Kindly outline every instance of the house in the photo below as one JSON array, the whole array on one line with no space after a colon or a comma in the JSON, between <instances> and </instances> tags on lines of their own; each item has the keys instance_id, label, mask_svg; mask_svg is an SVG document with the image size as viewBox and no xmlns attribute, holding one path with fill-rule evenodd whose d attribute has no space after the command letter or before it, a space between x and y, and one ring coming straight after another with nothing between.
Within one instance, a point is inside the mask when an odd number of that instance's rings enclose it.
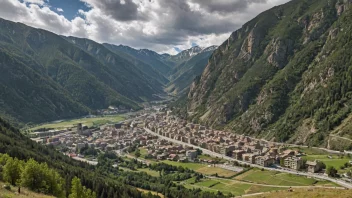
<instances>
[{"instance_id":1,"label":"house","mask_svg":"<svg viewBox=\"0 0 352 198\"><path fill-rule=\"evenodd\" d=\"M314 161L307 161L306 164L308 167L308 172L313 173L314 173L318 172L320 168L316 160Z\"/></svg>"},{"instance_id":2,"label":"house","mask_svg":"<svg viewBox=\"0 0 352 198\"><path fill-rule=\"evenodd\" d=\"M284 159L284 166L290 168L290 169L299 170L302 168L303 168L303 162L302 158L300 158L292 156L293 157L288 157Z\"/></svg>"},{"instance_id":3,"label":"house","mask_svg":"<svg viewBox=\"0 0 352 198\"><path fill-rule=\"evenodd\" d=\"M236 160L242 160L242 155L246 152L242 150L236 150L232 152L233 156Z\"/></svg>"},{"instance_id":4,"label":"house","mask_svg":"<svg viewBox=\"0 0 352 198\"><path fill-rule=\"evenodd\" d=\"M168 160L173 161L178 161L179 160L179 156L176 154L170 154L168 158Z\"/></svg>"},{"instance_id":5,"label":"house","mask_svg":"<svg viewBox=\"0 0 352 198\"><path fill-rule=\"evenodd\" d=\"M196 150L190 150L186 152L186 155L189 161L194 161L196 159L197 155L198 154Z\"/></svg>"},{"instance_id":6,"label":"house","mask_svg":"<svg viewBox=\"0 0 352 198\"><path fill-rule=\"evenodd\" d=\"M267 156L259 156L255 157L255 164L265 167L268 167L274 164L275 163L275 159L271 157Z\"/></svg>"},{"instance_id":7,"label":"house","mask_svg":"<svg viewBox=\"0 0 352 198\"><path fill-rule=\"evenodd\" d=\"M254 164L255 163L255 159L256 155L251 153L245 153L247 154L243 154L242 159L243 157L243 161L245 161L245 162Z\"/></svg>"}]
</instances>

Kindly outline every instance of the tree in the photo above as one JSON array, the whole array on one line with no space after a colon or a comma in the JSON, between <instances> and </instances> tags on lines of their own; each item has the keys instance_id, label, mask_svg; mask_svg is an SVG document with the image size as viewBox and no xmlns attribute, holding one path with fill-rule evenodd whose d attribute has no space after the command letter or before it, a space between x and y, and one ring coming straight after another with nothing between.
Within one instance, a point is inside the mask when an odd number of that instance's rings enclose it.
<instances>
[{"instance_id":1,"label":"tree","mask_svg":"<svg viewBox=\"0 0 352 198\"><path fill-rule=\"evenodd\" d=\"M136 159L137 157L138 159L141 155L141 154L139 149L138 148L135 152Z\"/></svg>"},{"instance_id":2,"label":"tree","mask_svg":"<svg viewBox=\"0 0 352 198\"><path fill-rule=\"evenodd\" d=\"M285 166L284 159L282 157L280 160L280 166L284 167Z\"/></svg>"},{"instance_id":3,"label":"tree","mask_svg":"<svg viewBox=\"0 0 352 198\"><path fill-rule=\"evenodd\" d=\"M328 176L332 177L336 177L337 175L337 171L334 167L330 166L326 169L326 174L328 174Z\"/></svg>"},{"instance_id":4,"label":"tree","mask_svg":"<svg viewBox=\"0 0 352 198\"><path fill-rule=\"evenodd\" d=\"M326 167L325 163L324 163L320 161L318 161L317 164L320 170L321 169L326 169Z\"/></svg>"},{"instance_id":5,"label":"tree","mask_svg":"<svg viewBox=\"0 0 352 198\"><path fill-rule=\"evenodd\" d=\"M34 191L53 195L57 197L64 197L65 194L63 189L64 183L64 181L62 177L54 170L49 168L47 164L45 163L40 164L31 158L25 165L22 172L21 177L21 184L23 187L27 187L32 190Z\"/></svg>"},{"instance_id":6,"label":"tree","mask_svg":"<svg viewBox=\"0 0 352 198\"><path fill-rule=\"evenodd\" d=\"M347 174L348 177L352 177L352 171L348 171Z\"/></svg>"},{"instance_id":7,"label":"tree","mask_svg":"<svg viewBox=\"0 0 352 198\"><path fill-rule=\"evenodd\" d=\"M75 176L72 180L71 195L70 193L69 198L95 198L97 197L95 192L93 192L89 189L88 189L84 186L82 186L80 179L76 177Z\"/></svg>"},{"instance_id":8,"label":"tree","mask_svg":"<svg viewBox=\"0 0 352 198\"><path fill-rule=\"evenodd\" d=\"M21 173L23 165L23 161L18 160L17 158L13 159L14 158L8 158L4 167L3 168L3 179L7 182L8 182L12 185L17 185L20 181L21 177Z\"/></svg>"}]
</instances>

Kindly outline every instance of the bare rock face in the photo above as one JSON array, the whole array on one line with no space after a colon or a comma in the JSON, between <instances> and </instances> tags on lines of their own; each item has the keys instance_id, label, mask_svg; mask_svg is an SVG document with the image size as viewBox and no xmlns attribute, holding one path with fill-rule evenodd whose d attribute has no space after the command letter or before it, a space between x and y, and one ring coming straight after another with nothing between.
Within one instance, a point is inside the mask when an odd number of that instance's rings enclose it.
<instances>
[{"instance_id":1,"label":"bare rock face","mask_svg":"<svg viewBox=\"0 0 352 198\"><path fill-rule=\"evenodd\" d=\"M352 4L352 0L343 0L343 2L338 2L335 7L337 12L337 15L340 16L344 11L348 10L349 6Z\"/></svg>"},{"instance_id":2,"label":"bare rock face","mask_svg":"<svg viewBox=\"0 0 352 198\"><path fill-rule=\"evenodd\" d=\"M267 47L265 51L266 54L270 54L269 55L267 59L268 63L280 69L281 69L285 66L287 62L287 58L290 52L292 51L293 41L289 40L286 40L284 41L278 38L276 38L271 41L271 42Z\"/></svg>"},{"instance_id":3,"label":"bare rock face","mask_svg":"<svg viewBox=\"0 0 352 198\"><path fill-rule=\"evenodd\" d=\"M249 34L248 36L242 45L240 55L239 53L239 58L245 60L250 60L250 59L252 56L254 49L257 48L260 43L260 37L259 32L255 32L255 27Z\"/></svg>"},{"instance_id":4,"label":"bare rock face","mask_svg":"<svg viewBox=\"0 0 352 198\"><path fill-rule=\"evenodd\" d=\"M329 31L329 37L331 40L335 39L338 33L339 33L339 29L337 28L335 28Z\"/></svg>"}]
</instances>

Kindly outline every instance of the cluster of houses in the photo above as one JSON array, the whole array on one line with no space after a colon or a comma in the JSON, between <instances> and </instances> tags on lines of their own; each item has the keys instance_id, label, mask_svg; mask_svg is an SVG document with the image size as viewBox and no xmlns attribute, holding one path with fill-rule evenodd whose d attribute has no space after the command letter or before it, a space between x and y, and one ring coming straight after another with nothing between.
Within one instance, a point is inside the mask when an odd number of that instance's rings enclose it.
<instances>
[{"instance_id":1,"label":"cluster of houses","mask_svg":"<svg viewBox=\"0 0 352 198\"><path fill-rule=\"evenodd\" d=\"M282 147L279 147L273 143L268 143L267 141L257 140L249 137L228 132L210 129L198 124L187 123L186 121L173 116L168 112L153 114L144 118L144 123L145 127L163 136L197 146L226 156L233 157L234 159L243 161L248 163L255 164L265 167L276 166L280 166L291 169L296 170L306 169L310 172L317 172L321 170L319 163L310 161L306 162L301 158L302 154L293 150L288 150Z\"/></svg>"}]
</instances>

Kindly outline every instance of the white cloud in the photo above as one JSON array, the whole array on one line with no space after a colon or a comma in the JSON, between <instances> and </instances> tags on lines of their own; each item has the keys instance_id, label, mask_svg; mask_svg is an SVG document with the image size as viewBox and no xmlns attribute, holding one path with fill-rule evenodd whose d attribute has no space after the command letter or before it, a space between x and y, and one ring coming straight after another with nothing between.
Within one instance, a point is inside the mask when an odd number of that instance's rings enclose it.
<instances>
[{"instance_id":1,"label":"white cloud","mask_svg":"<svg viewBox=\"0 0 352 198\"><path fill-rule=\"evenodd\" d=\"M63 12L65 11L61 8L57 8L55 9L59 12Z\"/></svg>"},{"instance_id":2,"label":"white cloud","mask_svg":"<svg viewBox=\"0 0 352 198\"><path fill-rule=\"evenodd\" d=\"M128 0L121 1L101 0L80 0L88 5L91 10L87 11L81 10L77 11L80 15L70 21L62 15L57 13L50 8L50 1L38 0L25 0L21 2L18 0L1 0L0 5L0 17L10 20L27 24L36 27L45 29L60 34L81 37L86 37L99 42L104 42L127 45L137 48L146 48L161 52L176 53L174 46L182 49L186 49L192 46L192 42L203 46L218 45L227 39L230 33L241 27L243 24L261 12L273 6L287 2L289 0L221 0L217 1L207 0ZM57 8L57 12L63 12L62 8Z\"/></svg>"},{"instance_id":3,"label":"white cloud","mask_svg":"<svg viewBox=\"0 0 352 198\"><path fill-rule=\"evenodd\" d=\"M42 7L45 3L45 1L43 0L24 0L25 3L34 4L41 5Z\"/></svg>"}]
</instances>

